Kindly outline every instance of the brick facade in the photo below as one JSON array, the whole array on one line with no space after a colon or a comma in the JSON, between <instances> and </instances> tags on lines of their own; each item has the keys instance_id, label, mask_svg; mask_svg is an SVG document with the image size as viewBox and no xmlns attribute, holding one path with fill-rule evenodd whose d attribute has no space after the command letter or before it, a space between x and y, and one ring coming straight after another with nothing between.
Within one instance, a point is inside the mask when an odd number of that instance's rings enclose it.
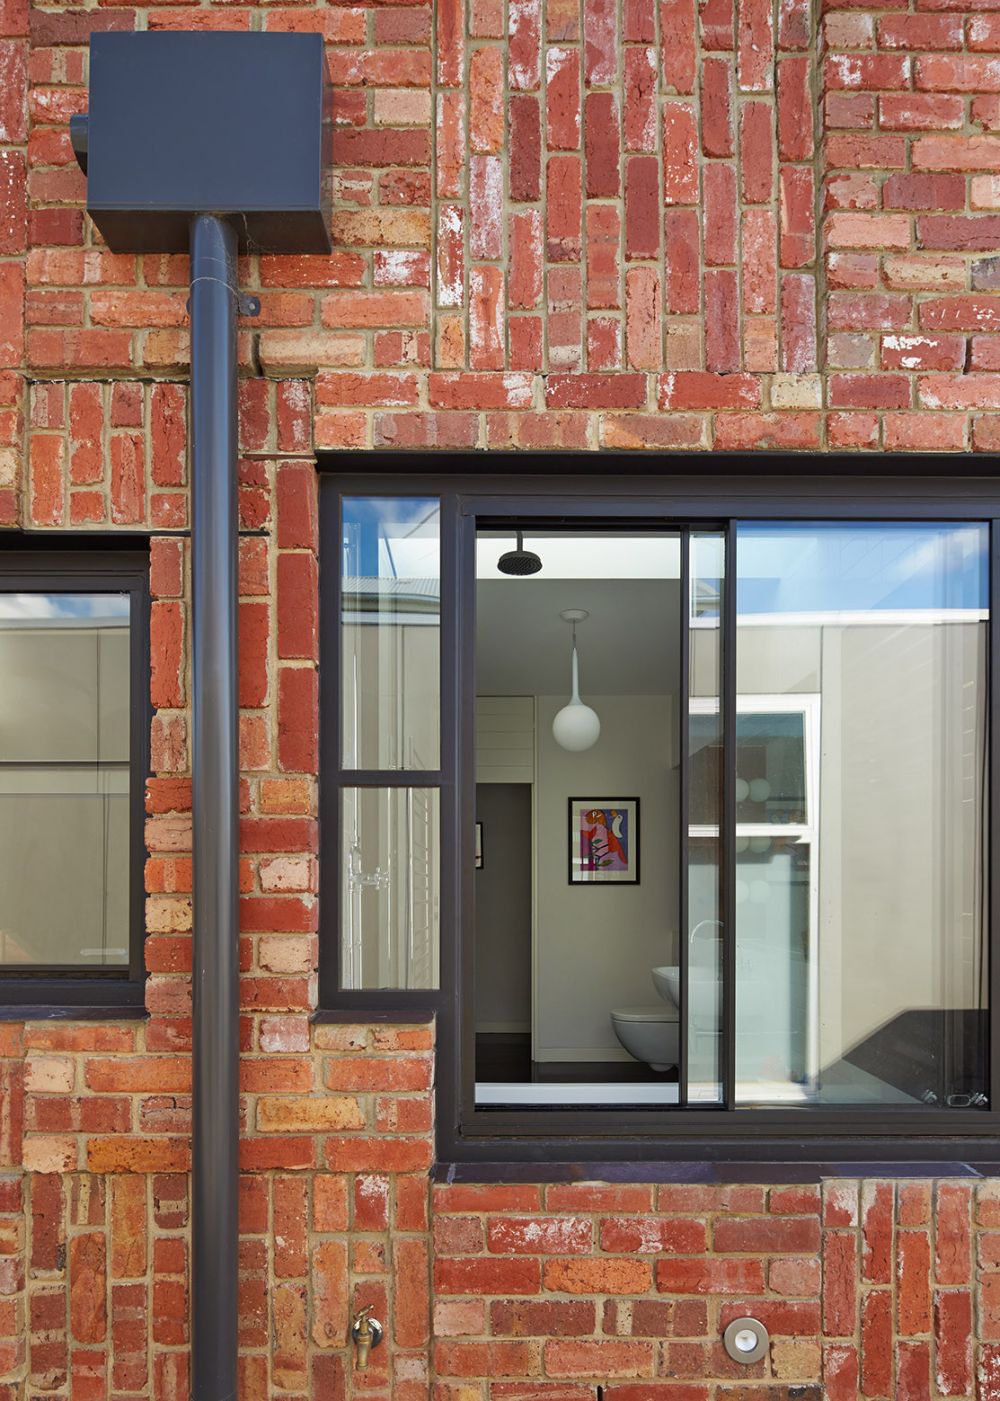
<instances>
[{"instance_id":1,"label":"brick facade","mask_svg":"<svg viewBox=\"0 0 1000 1401\"><path fill-rule=\"evenodd\" d=\"M993 0L831 0L823 16L792 0L442 0L427 4L71 6L0 0L0 525L49 531L135 529L151 533L152 775L147 785L147 1021L0 1024L0 1396L181 1401L187 1396L190 1023L189 557L185 540L159 533L188 526L186 259L109 255L86 220L66 123L85 103L87 34L99 28L236 28L321 30L334 83L335 249L329 258L245 258L241 282L261 296L262 315L241 328L241 627L243 1141L241 1396L377 1401L596 1401L776 1401L782 1398L1000 1398L1000 1185L994 1181L832 1181L814 1186L439 1185L432 1190L431 1027L311 1026L317 953L317 452L370 448L994 451L1000 442L1000 20ZM744 1302L769 1323L774 1342L768 1361L739 1370L720 1351L719 1330ZM388 1340L360 1375L345 1344L350 1308L371 1302L388 1325Z\"/></svg>"}]
</instances>

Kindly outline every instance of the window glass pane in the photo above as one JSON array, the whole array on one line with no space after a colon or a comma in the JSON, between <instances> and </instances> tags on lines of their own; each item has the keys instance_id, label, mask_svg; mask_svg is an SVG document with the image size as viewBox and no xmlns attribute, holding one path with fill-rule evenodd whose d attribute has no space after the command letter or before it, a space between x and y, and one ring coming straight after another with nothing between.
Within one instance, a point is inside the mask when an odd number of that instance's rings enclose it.
<instances>
[{"instance_id":1,"label":"window glass pane","mask_svg":"<svg viewBox=\"0 0 1000 1401\"><path fill-rule=\"evenodd\" d=\"M688 1062L688 1099L695 1104L721 1102L722 957L720 885L721 871L719 832L722 812L722 736L720 710L721 649L725 543L723 535L691 533L689 547L690 606L688 728L688 822L687 921L688 954L687 987L680 1004L687 1010Z\"/></svg>"},{"instance_id":2,"label":"window glass pane","mask_svg":"<svg viewBox=\"0 0 1000 1401\"><path fill-rule=\"evenodd\" d=\"M342 793L343 862L342 879L341 985L345 988L386 989L431 988L439 987L439 790L422 788L347 788Z\"/></svg>"},{"instance_id":3,"label":"window glass pane","mask_svg":"<svg viewBox=\"0 0 1000 1401\"><path fill-rule=\"evenodd\" d=\"M439 768L440 759L439 723L440 709L439 648L440 598L440 511L437 499L346 498L343 503L342 579L342 726L344 767L387 770Z\"/></svg>"},{"instance_id":4,"label":"window glass pane","mask_svg":"<svg viewBox=\"0 0 1000 1401\"><path fill-rule=\"evenodd\" d=\"M737 760L736 805L738 823L800 824L806 821L805 753L802 714L793 712L781 714L754 712L737 716ZM716 700L709 711L694 711L690 718L691 782L690 813L693 824L718 825L723 748Z\"/></svg>"},{"instance_id":5,"label":"window glass pane","mask_svg":"<svg viewBox=\"0 0 1000 1401\"><path fill-rule=\"evenodd\" d=\"M738 715L737 722L736 818L738 823L800 824L806 821L805 763L804 748L804 719L801 711L782 714L754 712Z\"/></svg>"},{"instance_id":6,"label":"window glass pane","mask_svg":"<svg viewBox=\"0 0 1000 1401\"><path fill-rule=\"evenodd\" d=\"M686 930L681 931L681 805L682 623L688 604L682 588L681 539L677 531L638 531L586 523L518 528L480 530L477 542L475 778L479 858L469 875L474 887L475 920L466 947L474 969L475 1100L479 1106L589 1107L678 1106L680 1019L687 1009L678 981Z\"/></svg>"},{"instance_id":7,"label":"window glass pane","mask_svg":"<svg viewBox=\"0 0 1000 1401\"><path fill-rule=\"evenodd\" d=\"M985 822L987 738L988 533L985 526L938 524L751 524L738 531L737 955L737 1094L742 1102L963 1106L986 1104Z\"/></svg>"},{"instance_id":8,"label":"window glass pane","mask_svg":"<svg viewBox=\"0 0 1000 1401\"><path fill-rule=\"evenodd\" d=\"M127 967L129 959L129 596L124 594L26 594L0 593L0 964L45 967Z\"/></svg>"}]
</instances>

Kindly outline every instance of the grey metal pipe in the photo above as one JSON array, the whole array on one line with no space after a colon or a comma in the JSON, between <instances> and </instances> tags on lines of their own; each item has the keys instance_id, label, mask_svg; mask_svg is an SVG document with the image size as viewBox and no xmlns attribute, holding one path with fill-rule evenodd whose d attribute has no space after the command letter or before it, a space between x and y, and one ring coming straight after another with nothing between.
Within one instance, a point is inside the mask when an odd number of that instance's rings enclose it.
<instances>
[{"instance_id":1,"label":"grey metal pipe","mask_svg":"<svg viewBox=\"0 0 1000 1401\"><path fill-rule=\"evenodd\" d=\"M193 635L192 754L193 790L193 933L192 1390L193 1401L230 1401L237 1393L237 1331L239 1136L238 819L237 560L237 239L234 227L220 216L200 215L192 219L190 276Z\"/></svg>"}]
</instances>

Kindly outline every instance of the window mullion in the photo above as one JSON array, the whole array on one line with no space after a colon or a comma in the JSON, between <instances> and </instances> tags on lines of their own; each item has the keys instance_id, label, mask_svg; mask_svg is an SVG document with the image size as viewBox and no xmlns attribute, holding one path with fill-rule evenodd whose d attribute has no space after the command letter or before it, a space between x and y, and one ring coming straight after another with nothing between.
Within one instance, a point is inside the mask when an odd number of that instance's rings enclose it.
<instances>
[{"instance_id":1,"label":"window mullion","mask_svg":"<svg viewBox=\"0 0 1000 1401\"><path fill-rule=\"evenodd\" d=\"M442 1109L457 1119L475 1111L475 983L474 946L475 912L474 853L476 806L475 765L476 517L458 509L456 498L449 499L455 545L448 576L453 589L449 612L455 625L453 694L456 710L450 749L462 782L453 784L453 801L458 823L458 838L453 848L444 851L442 860L453 865L449 883L455 894L454 919L444 928L442 948L442 986L452 992L451 1015L442 1017L439 1029L443 1050L452 1052L440 1084Z\"/></svg>"},{"instance_id":2,"label":"window mullion","mask_svg":"<svg viewBox=\"0 0 1000 1401\"><path fill-rule=\"evenodd\" d=\"M996 803L1000 788L1000 735L996 721L996 707L1000 692L1000 518L989 521L989 649L987 703L989 756L986 813L988 848L984 874L988 881L987 908L987 943L990 1029L989 1044L989 1091L991 1106L995 1108L1000 1090L1000 1035L995 1027L1000 1004L1000 956L998 952L1000 909L1000 821L997 817Z\"/></svg>"},{"instance_id":3,"label":"window mullion","mask_svg":"<svg viewBox=\"0 0 1000 1401\"><path fill-rule=\"evenodd\" d=\"M736 523L731 521L726 525L725 538L721 649L722 775L722 826L720 846L721 872L720 904L722 919L722 1034L721 1039L722 1103L731 1112L736 1106L736 801L735 793L737 721L736 636Z\"/></svg>"},{"instance_id":4,"label":"window mullion","mask_svg":"<svg viewBox=\"0 0 1000 1401\"><path fill-rule=\"evenodd\" d=\"M679 681L680 711L679 719L680 795L680 840L678 946L681 997L679 1023L679 1105L687 1108L689 1101L689 1044L690 1002L689 989L690 909L689 891L690 879L690 728L691 690L690 625L692 609L691 602L691 531L685 528L681 533L680 630Z\"/></svg>"}]
</instances>

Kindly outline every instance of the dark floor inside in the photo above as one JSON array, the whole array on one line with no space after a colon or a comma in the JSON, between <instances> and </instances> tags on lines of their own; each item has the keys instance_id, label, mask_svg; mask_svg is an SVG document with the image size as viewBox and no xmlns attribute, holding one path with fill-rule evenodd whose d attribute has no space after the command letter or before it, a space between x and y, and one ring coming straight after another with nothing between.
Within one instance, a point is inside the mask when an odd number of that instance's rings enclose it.
<instances>
[{"instance_id":1,"label":"dark floor inside","mask_svg":"<svg viewBox=\"0 0 1000 1401\"><path fill-rule=\"evenodd\" d=\"M483 1083L496 1082L519 1083L669 1083L677 1080L677 1071L657 1072L644 1063L634 1060L627 1062L536 1062L531 1058L531 1037L529 1033L476 1033L476 1080Z\"/></svg>"}]
</instances>

